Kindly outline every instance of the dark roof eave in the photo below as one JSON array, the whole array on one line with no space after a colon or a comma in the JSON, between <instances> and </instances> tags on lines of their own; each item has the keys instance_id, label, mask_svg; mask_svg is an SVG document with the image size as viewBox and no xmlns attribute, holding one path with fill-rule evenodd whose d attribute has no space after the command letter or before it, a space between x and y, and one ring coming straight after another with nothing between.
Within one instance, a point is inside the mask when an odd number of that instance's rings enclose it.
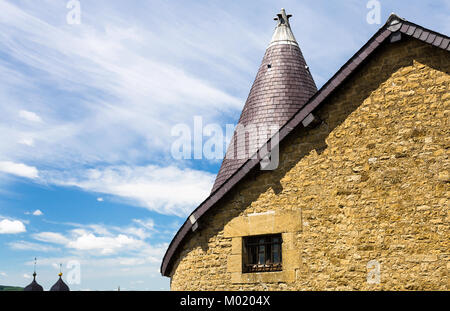
<instances>
[{"instance_id":1,"label":"dark roof eave","mask_svg":"<svg viewBox=\"0 0 450 311\"><path fill-rule=\"evenodd\" d=\"M322 103L339 86L393 33L398 32L445 50L450 51L450 38L444 35L415 24L392 14L389 18L384 26L379 29L359 51L346 62L328 82L324 84L320 90L288 121L281 128L279 134L279 142L300 125L302 121ZM173 256L181 243L192 228L193 224L190 220L193 217L196 221L213 206L254 168L259 164L260 159L264 157L263 150L271 150L270 145L271 139L258 150L258 155L257 159L249 159L214 192L197 207L186 220L171 242L164 256L161 266L161 274L169 277L168 268ZM391 26L392 21L400 22Z\"/></svg>"}]
</instances>

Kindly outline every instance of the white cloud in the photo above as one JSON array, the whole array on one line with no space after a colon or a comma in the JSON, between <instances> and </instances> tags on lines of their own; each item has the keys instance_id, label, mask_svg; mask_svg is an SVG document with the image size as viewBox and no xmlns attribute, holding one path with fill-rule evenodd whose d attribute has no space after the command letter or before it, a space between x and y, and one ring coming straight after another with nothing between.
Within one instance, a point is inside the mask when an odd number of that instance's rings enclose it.
<instances>
[{"instance_id":1,"label":"white cloud","mask_svg":"<svg viewBox=\"0 0 450 311\"><path fill-rule=\"evenodd\" d=\"M0 221L0 234L14 234L26 232L26 229L24 223L18 220L14 220L4 219Z\"/></svg>"},{"instance_id":2,"label":"white cloud","mask_svg":"<svg viewBox=\"0 0 450 311\"><path fill-rule=\"evenodd\" d=\"M78 175L72 172L70 177L57 174L46 176L46 179L55 184L69 186L75 186L85 190L100 193L104 193L125 199L131 203L165 214L180 215L180 216L188 214L196 205L206 198L209 193L216 175L202 171L195 170L187 168L183 169L174 166L162 167L151 165L146 166L112 166L100 169L92 169L79 172Z\"/></svg>"},{"instance_id":3,"label":"white cloud","mask_svg":"<svg viewBox=\"0 0 450 311\"><path fill-rule=\"evenodd\" d=\"M105 200L101 197L98 197L97 200L98 202L102 202Z\"/></svg>"},{"instance_id":4,"label":"white cloud","mask_svg":"<svg viewBox=\"0 0 450 311\"><path fill-rule=\"evenodd\" d=\"M53 232L42 232L34 234L33 233L33 238L40 241L44 242L66 245L71 241L63 235L59 233Z\"/></svg>"},{"instance_id":5,"label":"white cloud","mask_svg":"<svg viewBox=\"0 0 450 311\"><path fill-rule=\"evenodd\" d=\"M26 273L22 275L24 276L23 277L27 279L31 279L32 278L31 275L30 275Z\"/></svg>"},{"instance_id":6,"label":"white cloud","mask_svg":"<svg viewBox=\"0 0 450 311\"><path fill-rule=\"evenodd\" d=\"M23 138L19 140L19 144L22 144L30 147L34 146L34 139L32 138Z\"/></svg>"},{"instance_id":7,"label":"white cloud","mask_svg":"<svg viewBox=\"0 0 450 311\"><path fill-rule=\"evenodd\" d=\"M135 236L143 240L151 236L151 235L148 231L143 228L141 228L130 227L128 228L123 229L123 230L124 233Z\"/></svg>"},{"instance_id":8,"label":"white cloud","mask_svg":"<svg viewBox=\"0 0 450 311\"><path fill-rule=\"evenodd\" d=\"M25 165L27 164L20 163L16 163L8 161L0 161L0 172L2 172L22 177L30 178L31 179L35 179L39 177L38 175L38 171L36 167Z\"/></svg>"},{"instance_id":9,"label":"white cloud","mask_svg":"<svg viewBox=\"0 0 450 311\"><path fill-rule=\"evenodd\" d=\"M139 219L133 219L133 223L134 222L140 225L149 230L154 230L155 226L155 221L154 223L153 219L145 219L147 220Z\"/></svg>"},{"instance_id":10,"label":"white cloud","mask_svg":"<svg viewBox=\"0 0 450 311\"><path fill-rule=\"evenodd\" d=\"M148 244L144 240L151 236L151 233L156 232L152 219L140 220L134 219L133 223L140 226L130 225L122 227L114 226L107 226L100 224L90 224L86 225L82 224L71 223L65 224L76 228L69 230L66 234L55 232L42 232L31 235L35 239L44 242L63 245L66 248L74 251L91 254L96 256L101 255L108 255L115 254L120 252L133 251L139 250L139 252L146 248Z\"/></svg>"},{"instance_id":11,"label":"white cloud","mask_svg":"<svg viewBox=\"0 0 450 311\"><path fill-rule=\"evenodd\" d=\"M104 255L108 255L113 253L120 249L137 248L141 247L144 245L142 241L135 239L123 234L120 234L114 237L102 237L96 236L91 233L87 233L89 234L84 234L78 237L67 245L70 249L71 248L84 251L96 250L100 251Z\"/></svg>"},{"instance_id":12,"label":"white cloud","mask_svg":"<svg viewBox=\"0 0 450 311\"><path fill-rule=\"evenodd\" d=\"M41 210L38 209L36 210L31 214L35 216L39 216L43 215L43 212Z\"/></svg>"},{"instance_id":13,"label":"white cloud","mask_svg":"<svg viewBox=\"0 0 450 311\"><path fill-rule=\"evenodd\" d=\"M46 245L37 243L34 243L26 241L17 241L15 242L11 242L8 244L12 249L17 250L30 250L40 252L48 252L57 250L57 249L51 246Z\"/></svg>"},{"instance_id":14,"label":"white cloud","mask_svg":"<svg viewBox=\"0 0 450 311\"><path fill-rule=\"evenodd\" d=\"M30 111L24 110L20 110L19 112L19 116L24 119L28 121L33 122L41 123L42 121L41 117L35 113Z\"/></svg>"}]
</instances>

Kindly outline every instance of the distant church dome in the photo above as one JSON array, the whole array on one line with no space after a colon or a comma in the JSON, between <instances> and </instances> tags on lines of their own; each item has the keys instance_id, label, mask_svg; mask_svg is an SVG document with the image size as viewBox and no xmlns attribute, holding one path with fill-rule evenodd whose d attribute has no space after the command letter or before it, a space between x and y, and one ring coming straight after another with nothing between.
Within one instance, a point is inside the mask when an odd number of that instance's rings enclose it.
<instances>
[{"instance_id":1,"label":"distant church dome","mask_svg":"<svg viewBox=\"0 0 450 311\"><path fill-rule=\"evenodd\" d=\"M33 281L28 285L24 288L24 291L43 291L43 287L37 283L35 279L37 274L34 271L33 276Z\"/></svg>"},{"instance_id":2,"label":"distant church dome","mask_svg":"<svg viewBox=\"0 0 450 311\"><path fill-rule=\"evenodd\" d=\"M61 272L57 275L59 275L59 278L57 282L51 287L50 291L70 291L69 287L63 282L62 278L62 274Z\"/></svg>"}]
</instances>

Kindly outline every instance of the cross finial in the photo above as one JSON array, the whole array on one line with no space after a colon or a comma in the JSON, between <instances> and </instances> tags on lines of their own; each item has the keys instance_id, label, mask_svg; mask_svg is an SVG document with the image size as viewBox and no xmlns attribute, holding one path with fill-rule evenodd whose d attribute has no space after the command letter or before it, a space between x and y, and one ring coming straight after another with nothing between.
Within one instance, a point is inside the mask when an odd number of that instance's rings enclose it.
<instances>
[{"instance_id":1,"label":"cross finial","mask_svg":"<svg viewBox=\"0 0 450 311\"><path fill-rule=\"evenodd\" d=\"M278 23L273 34L271 42L268 47L278 44L289 44L298 46L298 45L290 27L289 18L293 15L285 13L287 12L282 7L279 14L273 19L279 22Z\"/></svg>"},{"instance_id":2,"label":"cross finial","mask_svg":"<svg viewBox=\"0 0 450 311\"><path fill-rule=\"evenodd\" d=\"M274 19L274 20L278 21L278 26L285 24L287 24L289 27L289 18L293 16L290 14L287 15L284 8L282 8L280 12Z\"/></svg>"},{"instance_id":3,"label":"cross finial","mask_svg":"<svg viewBox=\"0 0 450 311\"><path fill-rule=\"evenodd\" d=\"M36 273L36 267L37 259L35 256L34 263L34 269L33 276L34 280L37 274Z\"/></svg>"}]
</instances>

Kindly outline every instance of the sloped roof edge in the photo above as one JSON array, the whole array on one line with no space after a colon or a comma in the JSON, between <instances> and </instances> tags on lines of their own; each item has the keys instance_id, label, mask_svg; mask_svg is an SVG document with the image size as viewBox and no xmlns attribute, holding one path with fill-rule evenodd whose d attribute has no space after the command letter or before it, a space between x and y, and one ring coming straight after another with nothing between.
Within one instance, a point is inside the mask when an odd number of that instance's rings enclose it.
<instances>
[{"instance_id":1,"label":"sloped roof edge","mask_svg":"<svg viewBox=\"0 0 450 311\"><path fill-rule=\"evenodd\" d=\"M302 121L311 113L339 86L383 43L394 33L400 33L424 42L450 52L450 37L425 28L401 18L394 14L391 14L384 26L379 29L359 51L355 53L317 93L311 97L307 104L303 107L289 120L282 126L279 132L279 143L297 127L302 125ZM271 140L270 140L257 151L257 158L253 157L248 160L213 193L200 204L190 215L176 234L170 244L164 256L161 266L161 274L164 276L169 276L169 266L177 250L188 233L201 217L221 199L239 182L254 168L259 164L260 160L266 156L271 147Z\"/></svg>"}]
</instances>

